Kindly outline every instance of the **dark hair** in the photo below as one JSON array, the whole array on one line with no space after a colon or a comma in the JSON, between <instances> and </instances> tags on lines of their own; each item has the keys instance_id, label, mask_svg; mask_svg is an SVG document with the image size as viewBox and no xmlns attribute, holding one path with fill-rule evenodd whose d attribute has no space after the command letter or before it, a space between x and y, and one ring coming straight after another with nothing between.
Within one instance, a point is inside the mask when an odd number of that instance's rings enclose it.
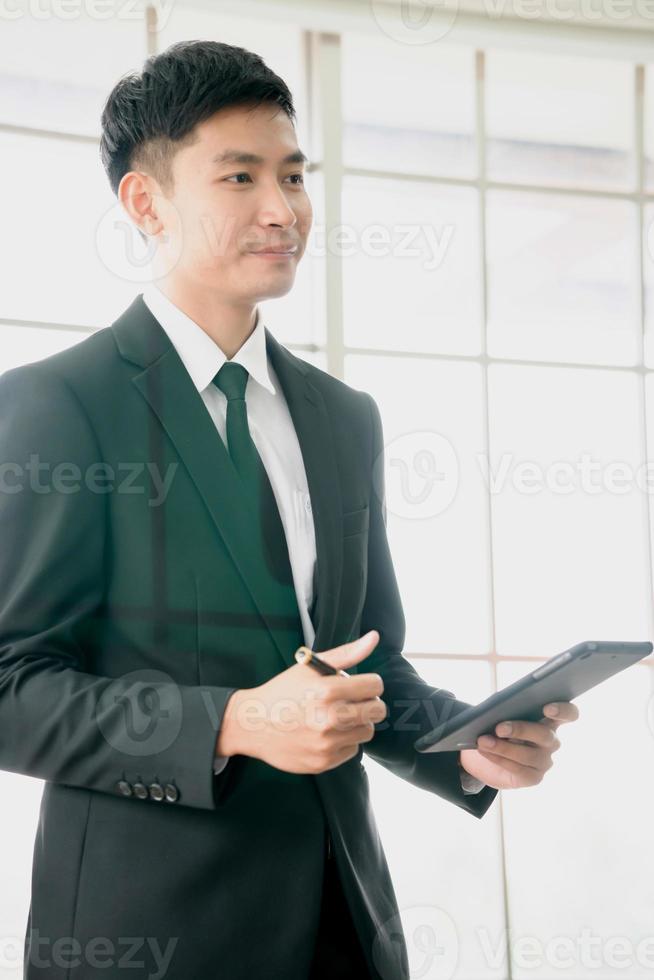
<instances>
[{"instance_id":1,"label":"dark hair","mask_svg":"<svg viewBox=\"0 0 654 980\"><path fill-rule=\"evenodd\" d=\"M294 121L296 116L290 91L285 82L268 67L260 56L243 48L212 41L193 40L173 44L163 52L146 59L141 73L130 72L121 77L104 104L101 119L100 155L113 191L117 195L121 178L132 169L142 169L154 176L167 193L172 187L172 158L177 150L196 141L194 127L224 107L240 105L259 105L266 102L275 103Z\"/></svg>"}]
</instances>

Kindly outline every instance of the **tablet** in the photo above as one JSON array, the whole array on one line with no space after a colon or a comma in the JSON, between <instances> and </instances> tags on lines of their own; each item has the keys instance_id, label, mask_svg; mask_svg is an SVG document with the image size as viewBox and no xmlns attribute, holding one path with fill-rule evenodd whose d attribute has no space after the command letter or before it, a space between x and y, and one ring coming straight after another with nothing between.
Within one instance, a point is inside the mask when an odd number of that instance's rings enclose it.
<instances>
[{"instance_id":1,"label":"tablet","mask_svg":"<svg viewBox=\"0 0 654 980\"><path fill-rule=\"evenodd\" d=\"M420 752L444 752L477 747L477 738L484 734L494 734L495 725L505 720L540 721L543 717L542 707L552 702L567 702L649 655L654 647L650 642L585 641L555 656L536 669L477 705L467 708L450 718L444 718L435 729L417 739L413 746ZM448 702L443 707L446 712Z\"/></svg>"}]
</instances>

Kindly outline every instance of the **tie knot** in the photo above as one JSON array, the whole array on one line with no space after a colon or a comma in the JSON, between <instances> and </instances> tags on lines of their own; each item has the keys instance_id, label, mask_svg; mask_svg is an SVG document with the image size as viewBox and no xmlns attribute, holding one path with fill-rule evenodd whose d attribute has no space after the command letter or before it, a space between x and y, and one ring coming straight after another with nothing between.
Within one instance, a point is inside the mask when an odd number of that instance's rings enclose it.
<instances>
[{"instance_id":1,"label":"tie knot","mask_svg":"<svg viewBox=\"0 0 654 980\"><path fill-rule=\"evenodd\" d=\"M236 399L244 399L245 391L249 377L249 373L241 364L233 362L226 361L212 381L219 389L223 391L229 401Z\"/></svg>"}]
</instances>

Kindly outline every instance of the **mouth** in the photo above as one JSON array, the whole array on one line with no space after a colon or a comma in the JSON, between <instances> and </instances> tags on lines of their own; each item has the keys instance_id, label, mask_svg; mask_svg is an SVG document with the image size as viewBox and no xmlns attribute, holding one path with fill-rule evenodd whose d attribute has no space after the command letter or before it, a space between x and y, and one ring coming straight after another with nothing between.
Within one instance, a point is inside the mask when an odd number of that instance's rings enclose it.
<instances>
[{"instance_id":1,"label":"mouth","mask_svg":"<svg viewBox=\"0 0 654 980\"><path fill-rule=\"evenodd\" d=\"M255 250L251 250L249 254L255 255L260 257L277 258L289 258L296 254L298 250L298 246L285 246L283 247L273 247L265 249Z\"/></svg>"}]
</instances>

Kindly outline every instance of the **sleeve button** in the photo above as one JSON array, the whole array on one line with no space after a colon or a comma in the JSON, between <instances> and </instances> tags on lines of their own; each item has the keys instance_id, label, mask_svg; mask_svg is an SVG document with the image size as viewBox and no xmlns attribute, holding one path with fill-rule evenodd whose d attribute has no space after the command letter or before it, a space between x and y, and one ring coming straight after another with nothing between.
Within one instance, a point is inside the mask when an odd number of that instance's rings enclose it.
<instances>
[{"instance_id":1,"label":"sleeve button","mask_svg":"<svg viewBox=\"0 0 654 980\"><path fill-rule=\"evenodd\" d=\"M164 799L164 792L163 788L159 782L153 782L148 788L150 798L156 801L160 801Z\"/></svg>"},{"instance_id":2,"label":"sleeve button","mask_svg":"<svg viewBox=\"0 0 654 980\"><path fill-rule=\"evenodd\" d=\"M179 797L179 793L177 787L173 784L169 783L165 785L164 791L165 795L165 800L169 802L173 802L177 801Z\"/></svg>"},{"instance_id":3,"label":"sleeve button","mask_svg":"<svg viewBox=\"0 0 654 980\"><path fill-rule=\"evenodd\" d=\"M133 791L135 796L140 799L148 799L148 791L146 786L141 782L137 782L133 784Z\"/></svg>"},{"instance_id":4,"label":"sleeve button","mask_svg":"<svg viewBox=\"0 0 654 980\"><path fill-rule=\"evenodd\" d=\"M124 780L120 780L117 784L117 788L120 794L124 796L128 797L132 795L132 786L128 781Z\"/></svg>"}]
</instances>

